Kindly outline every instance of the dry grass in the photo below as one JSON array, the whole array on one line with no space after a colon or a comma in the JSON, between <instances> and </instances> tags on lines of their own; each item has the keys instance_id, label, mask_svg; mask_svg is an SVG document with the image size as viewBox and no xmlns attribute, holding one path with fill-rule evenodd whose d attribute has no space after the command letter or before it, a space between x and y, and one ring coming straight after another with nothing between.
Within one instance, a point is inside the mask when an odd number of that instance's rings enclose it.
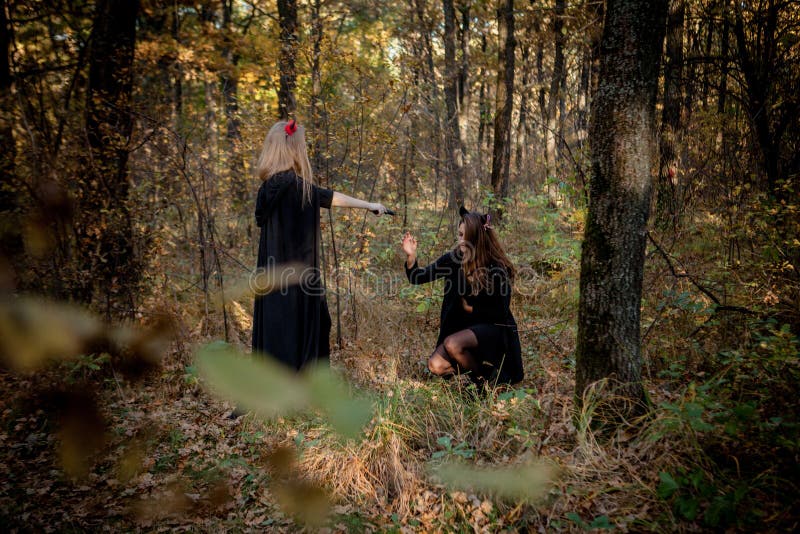
<instances>
[{"instance_id":1,"label":"dry grass","mask_svg":"<svg viewBox=\"0 0 800 534\"><path fill-rule=\"evenodd\" d=\"M652 438L659 420L636 421L622 427L612 436L594 434L593 425L602 409L590 391L580 413L575 413L573 363L578 266L570 263L553 272L533 272L514 296L512 307L520 327L527 379L517 387L518 396L502 396L499 390L484 396L471 396L462 380L443 381L429 377L425 364L438 330L438 303L425 312L414 312L417 301L398 294L387 296L362 291L342 296L340 303L342 330L347 341L333 353L332 362L358 389L377 398L377 413L361 441L340 442L318 421L291 419L266 424L270 434L287 436L274 446L295 447L298 433L302 432L303 442L297 467L304 479L323 485L336 502L349 505L376 524L385 524L387 514L395 513L401 523L429 530L492 529L583 530L566 516L575 512L588 523L604 514L619 530L678 529L669 506L655 494L659 470L682 463L682 456L693 451L689 443ZM472 452L471 461L481 465L518 465L542 458L558 467L558 474L544 498L532 503L505 501L482 495L451 491L428 474L435 453L444 450L438 439L444 437ZM515 239L510 253L520 259L526 252ZM239 308L234 307L231 314L243 325ZM329 296L330 311L335 314L335 299ZM373 264L373 272L392 267ZM651 390L656 399L662 392ZM394 267L402 263L398 255Z\"/></svg>"},{"instance_id":2,"label":"dry grass","mask_svg":"<svg viewBox=\"0 0 800 534\"><path fill-rule=\"evenodd\" d=\"M430 379L424 371L424 362L435 338L437 325L422 313L408 312L399 299L374 306L368 297L356 302L356 308L370 311L369 319L359 323L359 343L351 343L334 354L333 362L359 389L377 397L378 412L361 441L341 443L323 426L286 420L284 445L289 447L300 429L311 445L303 446L298 467L304 478L323 485L338 502L355 506L359 513L380 524L388 513L396 513L402 523L418 521L426 529L458 530L461 523L477 530L511 528L580 530L579 526L565 518L575 512L588 522L603 514L620 530L668 529L679 528L668 505L657 497L658 472L682 463L682 455L692 452L689 442L652 438L660 422L656 419L633 421L620 427L613 436L599 436L592 430L602 410L595 392L588 392L581 413L575 413L573 402L574 378L568 359L575 347L572 327L560 327L557 315L565 305L559 292L570 291L573 281L545 279L534 294L514 297L516 316L530 328L521 328L527 352L526 380L518 386L519 396L502 396L499 390L484 396L470 395L465 381ZM543 458L558 467L559 475L543 499L534 503L505 501L485 495L462 495L447 489L428 474L435 453L443 449L437 440L444 435L473 452L472 461L480 465L517 465ZM530 305L543 309L555 307L550 317L530 321L523 313ZM479 511L487 498L493 504L491 516ZM445 509L456 515L445 518ZM431 516L432 506L439 511Z\"/></svg>"}]
</instances>

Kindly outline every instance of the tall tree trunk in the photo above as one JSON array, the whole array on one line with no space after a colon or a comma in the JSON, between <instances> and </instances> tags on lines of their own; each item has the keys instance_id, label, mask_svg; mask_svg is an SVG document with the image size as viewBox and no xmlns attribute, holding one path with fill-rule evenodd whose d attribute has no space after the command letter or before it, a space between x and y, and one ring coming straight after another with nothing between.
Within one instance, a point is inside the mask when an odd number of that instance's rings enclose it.
<instances>
[{"instance_id":1,"label":"tall tree trunk","mask_svg":"<svg viewBox=\"0 0 800 534\"><path fill-rule=\"evenodd\" d=\"M4 0L0 6L0 172L4 178L3 183L0 187L0 211L4 212L13 208L16 204L16 196L5 188L10 185L5 177L13 177L14 173L16 148L13 136L13 113L12 86L13 80L10 67L11 37L11 30L7 15L7 2Z\"/></svg>"},{"instance_id":2,"label":"tall tree trunk","mask_svg":"<svg viewBox=\"0 0 800 534\"><path fill-rule=\"evenodd\" d=\"M772 125L774 112L772 104L776 98L773 94L774 86L769 79L776 64L776 28L778 9L773 0L768 0L764 12L757 18L758 26L754 32L756 42L748 46L748 40L745 33L742 6L737 4L735 8L734 34L736 38L739 64L745 81L746 101L751 125L758 148L761 153L760 164L761 170L765 176L771 194L775 194L779 200L787 193L777 186L780 174L780 158L779 141L773 133Z\"/></svg>"},{"instance_id":3,"label":"tall tree trunk","mask_svg":"<svg viewBox=\"0 0 800 534\"><path fill-rule=\"evenodd\" d=\"M295 63L297 40L297 0L278 0L278 6L281 46L279 64L279 72L280 78L278 96L279 116L281 120L286 120L294 116L296 108L296 102L294 93L296 85L296 67Z\"/></svg>"},{"instance_id":4,"label":"tall tree trunk","mask_svg":"<svg viewBox=\"0 0 800 534\"><path fill-rule=\"evenodd\" d=\"M592 65L592 54L590 46L586 48L583 52L581 61L577 109L576 134L579 152L582 150L588 133L588 118L589 104L591 96L590 89Z\"/></svg>"},{"instance_id":5,"label":"tall tree trunk","mask_svg":"<svg viewBox=\"0 0 800 534\"><path fill-rule=\"evenodd\" d=\"M514 0L505 0L497 12L500 40L505 45L499 48L499 64L496 88L496 111L494 125L494 141L491 180L492 188L497 199L503 199L508 196L510 160L511 135L511 122L513 103L515 56L514 13ZM499 204L494 211L498 220L502 220L503 210Z\"/></svg>"},{"instance_id":6,"label":"tall tree trunk","mask_svg":"<svg viewBox=\"0 0 800 534\"><path fill-rule=\"evenodd\" d=\"M678 197L676 189L678 165L675 147L679 140L681 124L682 100L681 90L683 67L683 30L685 15L685 0L672 0L670 4L667 25L665 66L664 71L664 90L659 150L659 169L656 202L656 218L661 222L674 218L677 212L676 204Z\"/></svg>"},{"instance_id":7,"label":"tall tree trunk","mask_svg":"<svg viewBox=\"0 0 800 534\"><path fill-rule=\"evenodd\" d=\"M542 39L538 39L536 58L536 84L539 88L537 98L539 115L540 135L539 142L545 147L544 164L540 168L541 172L535 186L545 184L547 180L547 162L546 147L548 122L547 117L546 94L546 87L544 67L544 44Z\"/></svg>"},{"instance_id":8,"label":"tall tree trunk","mask_svg":"<svg viewBox=\"0 0 800 534\"><path fill-rule=\"evenodd\" d=\"M11 30L7 15L7 2L3 1L0 7L0 174L3 178L0 184L0 224L4 230L0 232L0 255L11 261L11 265L17 264L13 259L23 251L22 234L17 219L18 194L15 176L15 168L16 148L13 132L13 103L12 88L13 80L10 67Z\"/></svg>"},{"instance_id":9,"label":"tall tree trunk","mask_svg":"<svg viewBox=\"0 0 800 534\"><path fill-rule=\"evenodd\" d=\"M458 85L458 94L459 110L462 115L468 106L464 104L469 101L470 92L469 89L469 48L470 26L470 4L468 1L460 5L459 9L461 16L461 23L459 31L461 58Z\"/></svg>"},{"instance_id":10,"label":"tall tree trunk","mask_svg":"<svg viewBox=\"0 0 800 534\"><path fill-rule=\"evenodd\" d=\"M250 182L244 177L244 167L240 152L241 144L240 122L238 114L238 81L237 66L239 59L239 54L234 50L232 22L233 8L233 0L222 0L222 31L223 41L222 56L224 60L224 65L219 76L226 120L226 157L231 189L231 197L237 200L240 206L245 206L249 200L249 192L247 186Z\"/></svg>"},{"instance_id":11,"label":"tall tree trunk","mask_svg":"<svg viewBox=\"0 0 800 534\"><path fill-rule=\"evenodd\" d=\"M565 0L556 0L553 21L553 32L555 45L553 71L549 90L547 110L546 137L546 154L547 190L551 200L555 201L557 196L557 184L553 183L556 175L557 145L559 101L563 98L562 91L566 78L566 72L564 56L564 49L566 37L563 31L564 25Z\"/></svg>"},{"instance_id":12,"label":"tall tree trunk","mask_svg":"<svg viewBox=\"0 0 800 534\"><path fill-rule=\"evenodd\" d=\"M730 39L730 24L728 14L723 10L723 26L721 32L720 57L720 85L718 95L718 101L717 112L721 114L725 113L726 109L727 86L729 69ZM725 8L725 4L723 1L723 8Z\"/></svg>"},{"instance_id":13,"label":"tall tree trunk","mask_svg":"<svg viewBox=\"0 0 800 534\"><path fill-rule=\"evenodd\" d=\"M455 12L453 0L443 0L444 24L445 72L444 90L446 109L445 145L446 149L446 171L452 186L450 206L464 205L464 167L459 117L458 94L459 70L456 64L455 22Z\"/></svg>"},{"instance_id":14,"label":"tall tree trunk","mask_svg":"<svg viewBox=\"0 0 800 534\"><path fill-rule=\"evenodd\" d=\"M133 126L131 107L133 78L132 74L136 32L136 20L139 4L137 0L99 0L96 4L93 23L86 111L86 132L90 156L84 159L84 181L77 192L80 221L76 229L77 253L84 278L75 295L79 300L89 303L96 297L92 284L96 282L101 291L107 318L131 314L135 311L131 307L140 275L138 262L133 249L134 230L128 205L129 179L127 164L128 160L128 148Z\"/></svg>"},{"instance_id":15,"label":"tall tree trunk","mask_svg":"<svg viewBox=\"0 0 800 534\"><path fill-rule=\"evenodd\" d=\"M483 65L483 60L479 73L480 80L478 109L479 113L479 120L477 142L477 147L478 159L475 186L475 192L477 193L483 180L484 172L484 140L488 138L488 135L490 111L488 103L486 77L486 70ZM482 56L485 57L487 46L486 31L481 32L481 46Z\"/></svg>"},{"instance_id":16,"label":"tall tree trunk","mask_svg":"<svg viewBox=\"0 0 800 534\"><path fill-rule=\"evenodd\" d=\"M431 30L425 16L425 3L421 0L413 0L418 23L421 33L428 72L427 76L429 87L428 92L432 95L427 98L429 112L433 115L435 123L435 131L433 136L434 146L433 168L434 172L434 206L436 205L438 189L441 177L441 168L442 128L440 110L440 98L439 87L436 81L433 53L433 45L430 38Z\"/></svg>"},{"instance_id":17,"label":"tall tree trunk","mask_svg":"<svg viewBox=\"0 0 800 534\"><path fill-rule=\"evenodd\" d=\"M592 169L589 210L582 249L576 366L576 396L579 404L587 386L600 379L613 378L615 392L637 401L644 399L641 375L640 320L646 229L652 190L651 170L655 121L655 102L668 4L667 0L609 0L602 38L599 87L593 104L591 121Z\"/></svg>"},{"instance_id":18,"label":"tall tree trunk","mask_svg":"<svg viewBox=\"0 0 800 534\"><path fill-rule=\"evenodd\" d=\"M713 41L716 28L716 20L717 16L715 12L715 16L709 18L708 23L706 26L705 43L703 54L704 60L702 64L703 66L702 87L701 94L702 104L704 108L708 105L708 97L710 89L710 79L709 72L713 64L710 60ZM724 5L722 10L724 15Z\"/></svg>"},{"instance_id":19,"label":"tall tree trunk","mask_svg":"<svg viewBox=\"0 0 800 534\"><path fill-rule=\"evenodd\" d=\"M182 67L180 62L180 58L176 54L175 62L173 92L176 131L180 131L178 127L180 127L183 109L183 89L182 80L183 76ZM172 35L176 49L180 46L181 42L180 35L180 11L176 2L173 6L172 21Z\"/></svg>"},{"instance_id":20,"label":"tall tree trunk","mask_svg":"<svg viewBox=\"0 0 800 534\"><path fill-rule=\"evenodd\" d=\"M323 30L320 14L321 6L321 0L314 0L311 10L312 51L311 72L312 90L310 100L310 114L311 132L313 147L311 160L313 171L316 175L321 172L323 168L321 141L321 116L324 112L324 108L320 105L321 89L321 74L320 65Z\"/></svg>"},{"instance_id":21,"label":"tall tree trunk","mask_svg":"<svg viewBox=\"0 0 800 534\"><path fill-rule=\"evenodd\" d=\"M527 134L529 128L527 123L528 119L529 70L530 44L531 39L528 38L522 47L521 58L521 70L522 76L520 90L520 104L518 121L515 136L515 169L518 176L523 175L523 161L528 159L525 156L528 141ZM527 37L531 37L528 30Z\"/></svg>"},{"instance_id":22,"label":"tall tree trunk","mask_svg":"<svg viewBox=\"0 0 800 534\"><path fill-rule=\"evenodd\" d=\"M685 119L688 123L691 117L695 104L695 95L697 87L696 77L697 75L697 65L700 54L700 47L699 43L700 39L696 23L689 18L690 22L685 26L687 46L688 44L684 90L684 101Z\"/></svg>"},{"instance_id":23,"label":"tall tree trunk","mask_svg":"<svg viewBox=\"0 0 800 534\"><path fill-rule=\"evenodd\" d=\"M529 148L531 133L530 117L531 113L532 67L530 59L532 43L536 40L535 36L538 31L538 18L534 17L525 18L524 41L521 45L521 72L522 78L518 91L520 95L520 103L518 121L515 136L516 151L515 162L515 171L517 176L524 177L526 181L530 183L531 187L535 189L535 181L529 156L532 152ZM530 6L535 7L535 0L530 0Z\"/></svg>"}]
</instances>

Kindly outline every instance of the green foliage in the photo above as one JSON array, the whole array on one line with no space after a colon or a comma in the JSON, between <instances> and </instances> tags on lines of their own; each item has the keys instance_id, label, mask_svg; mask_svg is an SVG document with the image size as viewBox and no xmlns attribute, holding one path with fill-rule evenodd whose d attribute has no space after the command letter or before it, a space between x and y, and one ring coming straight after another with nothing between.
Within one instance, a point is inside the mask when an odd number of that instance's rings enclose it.
<instances>
[{"instance_id":1,"label":"green foliage","mask_svg":"<svg viewBox=\"0 0 800 534\"><path fill-rule=\"evenodd\" d=\"M454 446L452 437L448 435L438 437L437 444L442 447L442 450L436 451L431 455L432 459L444 459L453 456L463 459L469 459L473 457L475 452L474 449L470 448L466 442L461 442Z\"/></svg>"},{"instance_id":2,"label":"green foliage","mask_svg":"<svg viewBox=\"0 0 800 534\"><path fill-rule=\"evenodd\" d=\"M573 522L580 528L584 530L612 530L615 528L606 515L601 515L594 518L591 522L587 522L578 514L574 512L570 512L566 514L566 518Z\"/></svg>"},{"instance_id":3,"label":"green foliage","mask_svg":"<svg viewBox=\"0 0 800 534\"><path fill-rule=\"evenodd\" d=\"M409 308L413 307L415 312L423 314L433 310L438 310L441 306L443 296L442 283L438 282L422 286L412 285L406 285L400 288L399 293L399 297L409 303Z\"/></svg>"},{"instance_id":4,"label":"green foliage","mask_svg":"<svg viewBox=\"0 0 800 534\"><path fill-rule=\"evenodd\" d=\"M674 476L667 472L659 472L660 482L657 489L658 496L671 504L674 512L679 518L689 521L693 521L701 517L703 524L709 527L725 526L737 523L737 508L748 492L747 486L741 485L731 490L726 491L724 487L720 487L703 469L695 469L689 472L684 468L679 468Z\"/></svg>"},{"instance_id":5,"label":"green foliage","mask_svg":"<svg viewBox=\"0 0 800 534\"><path fill-rule=\"evenodd\" d=\"M66 379L68 383L74 383L81 379L86 379L103 368L110 360L110 355L105 352L98 354L93 353L78 355L75 359L67 360L64 364L67 369L67 375Z\"/></svg>"},{"instance_id":6,"label":"green foliage","mask_svg":"<svg viewBox=\"0 0 800 534\"><path fill-rule=\"evenodd\" d=\"M719 351L712 361L717 373L703 373L686 387L676 402L661 403L654 439L686 439L701 454L670 470L659 472L658 496L670 504L676 516L685 521L701 521L708 527L752 525L761 519L761 506L752 495L770 490L780 479L793 480L799 475L795 459L800 451L799 403L786 401L796 396L796 385L800 377L800 361L797 338L785 324L779 328L774 320L756 320L749 323L749 335L745 343L737 347ZM685 375L684 361L675 361L663 376L679 378ZM791 495L776 493L773 498L787 501L792 499ZM764 457L764 451L770 451L769 457Z\"/></svg>"}]
</instances>

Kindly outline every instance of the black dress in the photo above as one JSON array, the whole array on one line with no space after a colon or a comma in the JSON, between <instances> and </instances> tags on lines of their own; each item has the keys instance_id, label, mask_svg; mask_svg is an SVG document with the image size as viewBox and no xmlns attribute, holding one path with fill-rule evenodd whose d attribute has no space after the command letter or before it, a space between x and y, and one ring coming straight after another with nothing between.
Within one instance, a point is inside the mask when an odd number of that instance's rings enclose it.
<instances>
[{"instance_id":1,"label":"black dress","mask_svg":"<svg viewBox=\"0 0 800 534\"><path fill-rule=\"evenodd\" d=\"M283 288L279 291L255 297L253 320L252 347L254 353L268 354L298 371L308 363L321 359L327 360L330 353L329 339L331 320L319 271L320 207L330 208L334 191L312 185L311 204L303 203L303 181L291 169L274 175L262 183L257 195L255 215L257 225L261 227L257 263L258 268L274 267L287 262L297 262L305 266L301 284Z\"/></svg>"},{"instance_id":2,"label":"black dress","mask_svg":"<svg viewBox=\"0 0 800 534\"><path fill-rule=\"evenodd\" d=\"M519 337L515 320L510 310L511 286L505 271L498 268L489 268L489 286L474 296L466 281L458 252L449 251L423 269L415 262L411 269L405 264L407 277L412 284L424 284L440 278L446 279L440 321L440 331L436 343L437 348L449 335L465 329L473 330L478 341L477 357L491 366L497 382L513 384L522 380L524 375ZM462 307L462 296L473 309L470 314Z\"/></svg>"}]
</instances>

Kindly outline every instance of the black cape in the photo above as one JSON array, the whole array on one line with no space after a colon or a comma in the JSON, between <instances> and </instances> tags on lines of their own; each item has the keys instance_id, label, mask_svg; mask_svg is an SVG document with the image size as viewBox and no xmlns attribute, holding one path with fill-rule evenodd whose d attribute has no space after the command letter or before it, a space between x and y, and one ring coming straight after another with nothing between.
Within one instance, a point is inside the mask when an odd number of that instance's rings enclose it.
<instances>
[{"instance_id":1,"label":"black cape","mask_svg":"<svg viewBox=\"0 0 800 534\"><path fill-rule=\"evenodd\" d=\"M312 186L311 203L303 203L303 180L290 170L273 175L262 183L257 195L255 217L260 230L257 264L257 268L271 268L287 262L297 262L305 266L301 284L283 288L270 294L255 297L253 319L252 352L268 354L296 370L318 359L328 359L330 352L329 338L331 322L319 269L320 227L320 207L330 208L333 196L332 190Z\"/></svg>"},{"instance_id":2,"label":"black cape","mask_svg":"<svg viewBox=\"0 0 800 534\"><path fill-rule=\"evenodd\" d=\"M524 374L517 324L510 309L511 287L505 272L499 269L490 269L491 290L484 290L476 295L472 295L461 267L462 263L457 251L449 251L424 268L420 268L416 261L410 269L405 263L408 280L415 285L427 283L443 277L445 283L440 320L440 331L436 343L437 348L447 336L477 324L492 324L502 329L502 344L495 349L501 353L496 355L496 361L503 362L498 373L498 382L513 384L523 380ZM471 314L464 311L461 301L462 296L471 305L475 307L475 312Z\"/></svg>"}]
</instances>

